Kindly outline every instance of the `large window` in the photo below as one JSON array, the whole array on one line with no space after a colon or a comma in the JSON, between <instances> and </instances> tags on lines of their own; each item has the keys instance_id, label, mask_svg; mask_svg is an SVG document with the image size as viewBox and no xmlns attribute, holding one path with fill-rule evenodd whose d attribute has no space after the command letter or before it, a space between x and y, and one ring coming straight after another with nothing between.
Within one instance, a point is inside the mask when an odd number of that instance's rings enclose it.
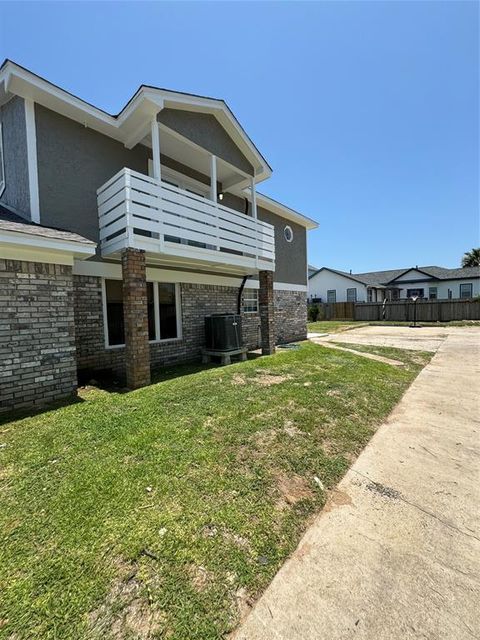
<instances>
[{"instance_id":1,"label":"large window","mask_svg":"<svg viewBox=\"0 0 480 640\"><path fill-rule=\"evenodd\" d=\"M407 298L417 297L418 298L423 298L424 296L424 289L422 288L417 288L415 289L407 289Z\"/></svg>"},{"instance_id":2,"label":"large window","mask_svg":"<svg viewBox=\"0 0 480 640\"><path fill-rule=\"evenodd\" d=\"M258 290L252 289L245 289L243 296L243 313L254 313L258 312Z\"/></svg>"},{"instance_id":3,"label":"large window","mask_svg":"<svg viewBox=\"0 0 480 640\"><path fill-rule=\"evenodd\" d=\"M180 338L181 324L179 305L179 298L176 284L170 283L147 282L147 308L149 341L158 341ZM106 346L121 346L125 344L125 336L123 310L123 282L119 280L113 280L105 279L105 302L104 306L106 333Z\"/></svg>"},{"instance_id":4,"label":"large window","mask_svg":"<svg viewBox=\"0 0 480 640\"><path fill-rule=\"evenodd\" d=\"M336 290L328 290L327 293L327 303L336 303Z\"/></svg>"},{"instance_id":5,"label":"large window","mask_svg":"<svg viewBox=\"0 0 480 640\"><path fill-rule=\"evenodd\" d=\"M357 288L347 288L347 302L356 302L357 300Z\"/></svg>"},{"instance_id":6,"label":"large window","mask_svg":"<svg viewBox=\"0 0 480 640\"><path fill-rule=\"evenodd\" d=\"M460 298L471 298L473 294L473 287L472 283L463 283L465 284L460 284Z\"/></svg>"},{"instance_id":7,"label":"large window","mask_svg":"<svg viewBox=\"0 0 480 640\"><path fill-rule=\"evenodd\" d=\"M4 161L3 144L2 129L2 125L0 122L0 196L1 196L5 188L5 178Z\"/></svg>"}]
</instances>

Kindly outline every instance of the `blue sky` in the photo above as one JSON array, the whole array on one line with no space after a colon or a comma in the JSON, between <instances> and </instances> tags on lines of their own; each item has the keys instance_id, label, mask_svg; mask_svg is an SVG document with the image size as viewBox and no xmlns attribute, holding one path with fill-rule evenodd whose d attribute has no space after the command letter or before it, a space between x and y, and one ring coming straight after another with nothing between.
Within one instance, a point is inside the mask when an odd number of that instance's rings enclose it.
<instances>
[{"instance_id":1,"label":"blue sky","mask_svg":"<svg viewBox=\"0 0 480 640\"><path fill-rule=\"evenodd\" d=\"M479 245L479 27L479 5L475 2L258 2L0 3L0 57L8 57L100 107L116 114L141 82L225 99L274 169L273 176L260 190L317 220L321 228L309 234L309 261L316 265L358 271L420 265L457 266L464 251Z\"/></svg>"}]
</instances>

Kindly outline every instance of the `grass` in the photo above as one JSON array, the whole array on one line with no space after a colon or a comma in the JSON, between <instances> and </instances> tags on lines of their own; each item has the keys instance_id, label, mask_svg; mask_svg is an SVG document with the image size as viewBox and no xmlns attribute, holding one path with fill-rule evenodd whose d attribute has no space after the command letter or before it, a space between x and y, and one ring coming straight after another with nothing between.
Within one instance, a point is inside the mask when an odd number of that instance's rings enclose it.
<instances>
[{"instance_id":1,"label":"grass","mask_svg":"<svg viewBox=\"0 0 480 640\"><path fill-rule=\"evenodd\" d=\"M325 333L336 333L358 327L364 326L368 323L360 322L356 322L352 320L333 320L331 321L323 321L309 322L307 326L308 332Z\"/></svg>"},{"instance_id":2,"label":"grass","mask_svg":"<svg viewBox=\"0 0 480 640\"><path fill-rule=\"evenodd\" d=\"M242 611L261 593L298 542L313 513L323 506L329 489L335 485L430 356L412 362L409 353L395 349L397 359L404 359L407 366L399 368L303 342L298 349L221 368L179 367L165 372L155 385L126 394L91 388L82 391L82 402L0 424L0 585L0 638L27 639L166 638L178 640L219 639L235 626Z\"/></svg>"}]
</instances>

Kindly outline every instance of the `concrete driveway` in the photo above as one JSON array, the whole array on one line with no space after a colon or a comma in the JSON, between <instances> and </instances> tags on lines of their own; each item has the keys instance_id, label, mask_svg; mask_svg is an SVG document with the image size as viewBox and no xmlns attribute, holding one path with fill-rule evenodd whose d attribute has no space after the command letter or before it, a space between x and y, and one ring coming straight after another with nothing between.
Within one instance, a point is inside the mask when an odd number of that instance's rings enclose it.
<instances>
[{"instance_id":1,"label":"concrete driveway","mask_svg":"<svg viewBox=\"0 0 480 640\"><path fill-rule=\"evenodd\" d=\"M326 506L305 535L293 556L287 561L241 627L234 635L235 640L335 640L355 638L369 640L401 640L413 638L460 640L480 637L480 473L480 330L475 328L439 329L416 329L385 327L367 327L335 336L335 340L355 342L368 339L370 344L408 345L423 349L430 343L437 350L431 362L421 373L331 496Z\"/></svg>"}]
</instances>

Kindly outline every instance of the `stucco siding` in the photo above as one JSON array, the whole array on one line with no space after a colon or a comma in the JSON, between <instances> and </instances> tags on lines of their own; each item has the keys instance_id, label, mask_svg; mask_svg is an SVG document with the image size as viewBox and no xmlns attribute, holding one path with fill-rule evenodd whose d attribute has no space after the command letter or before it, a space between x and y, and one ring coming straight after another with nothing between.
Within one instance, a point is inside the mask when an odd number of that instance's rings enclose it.
<instances>
[{"instance_id":1,"label":"stucco siding","mask_svg":"<svg viewBox=\"0 0 480 640\"><path fill-rule=\"evenodd\" d=\"M98 217L96 195L96 190L123 167L129 168L147 174L149 150L139 144L132 150L127 150L123 144L43 107L35 103L40 210L42 224L65 228L98 243Z\"/></svg>"},{"instance_id":2,"label":"stucco siding","mask_svg":"<svg viewBox=\"0 0 480 640\"><path fill-rule=\"evenodd\" d=\"M6 187L0 199L1 202L13 208L21 215L30 217L30 203L26 132L25 109L24 100L17 95L0 108L0 120L2 124L2 130Z\"/></svg>"},{"instance_id":3,"label":"stucco siding","mask_svg":"<svg viewBox=\"0 0 480 640\"><path fill-rule=\"evenodd\" d=\"M158 121L215 155L252 176L253 174L253 167L245 157L213 115L166 108L157 115Z\"/></svg>"}]
</instances>

